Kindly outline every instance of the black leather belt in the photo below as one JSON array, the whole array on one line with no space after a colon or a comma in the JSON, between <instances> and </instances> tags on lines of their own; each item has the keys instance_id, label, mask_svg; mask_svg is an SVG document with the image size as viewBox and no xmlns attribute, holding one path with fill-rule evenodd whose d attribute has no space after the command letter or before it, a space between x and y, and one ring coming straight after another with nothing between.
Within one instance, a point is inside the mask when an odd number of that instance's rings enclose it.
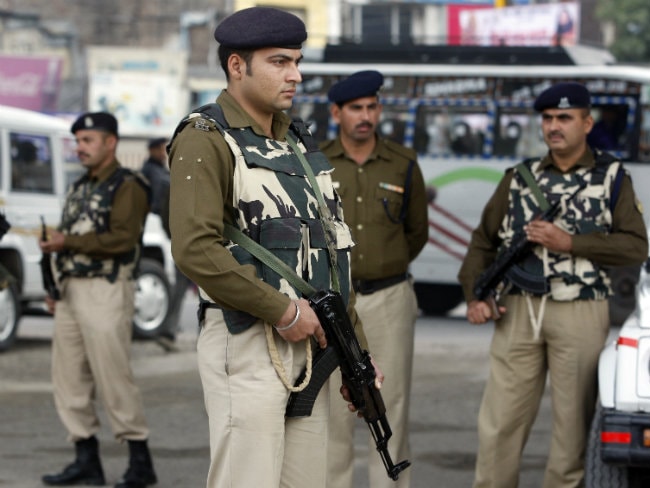
<instances>
[{"instance_id":1,"label":"black leather belt","mask_svg":"<svg viewBox=\"0 0 650 488\"><path fill-rule=\"evenodd\" d=\"M409 278L409 273L404 273L402 274L382 279L368 280L353 280L352 283L355 292L361 294L370 294L402 282Z\"/></svg>"}]
</instances>

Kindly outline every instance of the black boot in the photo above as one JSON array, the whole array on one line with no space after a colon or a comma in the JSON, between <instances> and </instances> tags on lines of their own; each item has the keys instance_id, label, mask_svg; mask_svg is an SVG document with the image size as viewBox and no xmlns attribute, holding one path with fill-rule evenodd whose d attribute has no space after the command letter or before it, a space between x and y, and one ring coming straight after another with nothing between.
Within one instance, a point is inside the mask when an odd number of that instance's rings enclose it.
<instances>
[{"instance_id":1,"label":"black boot","mask_svg":"<svg viewBox=\"0 0 650 488\"><path fill-rule=\"evenodd\" d=\"M105 484L105 479L99 455L99 450L97 438L93 436L92 437L75 442L76 460L65 468L60 474L46 475L42 476L42 482L47 485L56 486L85 485L100 486Z\"/></svg>"},{"instance_id":2,"label":"black boot","mask_svg":"<svg viewBox=\"0 0 650 488\"><path fill-rule=\"evenodd\" d=\"M113 488L146 488L146 486L157 483L157 478L153 468L153 464L146 440L142 441L138 441L128 440L129 452L129 464L127 469L121 480Z\"/></svg>"}]
</instances>

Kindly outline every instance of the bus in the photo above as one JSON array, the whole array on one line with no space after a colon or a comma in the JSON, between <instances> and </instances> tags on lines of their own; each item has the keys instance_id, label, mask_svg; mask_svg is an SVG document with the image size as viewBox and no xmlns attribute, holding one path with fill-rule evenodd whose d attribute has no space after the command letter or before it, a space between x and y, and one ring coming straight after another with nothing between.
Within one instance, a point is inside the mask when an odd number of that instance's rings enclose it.
<instances>
[{"instance_id":1,"label":"bus","mask_svg":"<svg viewBox=\"0 0 650 488\"><path fill-rule=\"evenodd\" d=\"M337 128L330 119L327 92L332 84L354 72L366 69L376 69L383 73L385 81L380 94L383 110L378 132L384 137L392 139L416 150L430 198L429 209L429 242L411 267L420 307L426 314L443 314L461 304L464 296L456 278L473 230L477 226L483 208L505 171L525 158L544 155L547 150L541 134L541 118L533 109L534 99L545 89L556 82L575 81L585 84L592 94L592 114L596 123L589 140L591 145L607 151L623 160L633 179L637 193L645 208L650 208L650 193L645 190L650 182L650 68L616 65L560 66L373 64L344 63L301 63L302 80L291 113L309 122L311 131L319 141L335 137ZM615 294L609 304L612 323L620 324L634 308L639 267L620 267L612 270L612 284Z\"/></svg>"}]
</instances>

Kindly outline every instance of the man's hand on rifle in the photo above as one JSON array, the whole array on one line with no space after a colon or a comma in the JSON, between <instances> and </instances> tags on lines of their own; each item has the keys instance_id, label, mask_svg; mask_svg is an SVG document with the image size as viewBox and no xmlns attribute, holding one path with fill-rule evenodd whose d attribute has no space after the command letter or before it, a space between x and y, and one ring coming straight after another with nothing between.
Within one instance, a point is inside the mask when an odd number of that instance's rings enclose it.
<instances>
[{"instance_id":1,"label":"man's hand on rifle","mask_svg":"<svg viewBox=\"0 0 650 488\"><path fill-rule=\"evenodd\" d=\"M298 342L314 335L314 337L322 349L327 348L327 341L325 333L316 314L306 299L292 300L278 323L275 327L281 337L289 342ZM289 327L284 330L281 330L285 327Z\"/></svg>"},{"instance_id":2,"label":"man's hand on rifle","mask_svg":"<svg viewBox=\"0 0 650 488\"><path fill-rule=\"evenodd\" d=\"M375 380L374 385L377 390L380 390L385 378L383 372L379 368L377 364L371 356L370 360L375 370ZM348 409L352 412L358 411L352 402L349 389L344 383L340 388L340 392L344 400L348 402ZM359 417L363 417L363 415L360 411L357 415Z\"/></svg>"},{"instance_id":3,"label":"man's hand on rifle","mask_svg":"<svg viewBox=\"0 0 650 488\"><path fill-rule=\"evenodd\" d=\"M502 306L498 306L495 301L494 306L497 307L498 316L487 301L471 300L467 307L467 318L470 323L476 325L483 324L492 319L497 319L506 312L506 308Z\"/></svg>"},{"instance_id":4,"label":"man's hand on rifle","mask_svg":"<svg viewBox=\"0 0 650 488\"><path fill-rule=\"evenodd\" d=\"M571 235L552 223L541 220L532 220L524 229L529 241L533 242L555 252L570 252L572 248L572 239Z\"/></svg>"},{"instance_id":5,"label":"man's hand on rifle","mask_svg":"<svg viewBox=\"0 0 650 488\"><path fill-rule=\"evenodd\" d=\"M58 252L64 249L64 235L60 232L55 230L51 230L48 234L48 241L39 240L39 244L40 248L43 253L53 253Z\"/></svg>"},{"instance_id":6,"label":"man's hand on rifle","mask_svg":"<svg viewBox=\"0 0 650 488\"><path fill-rule=\"evenodd\" d=\"M45 302L47 310L50 314L54 314L56 306L56 300L55 300L48 295L45 298Z\"/></svg>"}]
</instances>

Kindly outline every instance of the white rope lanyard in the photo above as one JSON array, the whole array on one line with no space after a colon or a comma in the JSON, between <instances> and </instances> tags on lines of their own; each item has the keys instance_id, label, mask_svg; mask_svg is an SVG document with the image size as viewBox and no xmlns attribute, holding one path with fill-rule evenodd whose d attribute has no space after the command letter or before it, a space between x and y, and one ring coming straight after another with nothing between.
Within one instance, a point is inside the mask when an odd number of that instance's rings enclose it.
<instances>
[{"instance_id":1,"label":"white rope lanyard","mask_svg":"<svg viewBox=\"0 0 650 488\"><path fill-rule=\"evenodd\" d=\"M533 334L534 340L538 340L540 335L544 315L546 302L549 294L544 294L541 298L539 309L536 315L533 305L531 295L525 295L530 320L534 335ZM547 269L548 261L548 250L544 246L543 251L543 257L544 269Z\"/></svg>"}]
</instances>

